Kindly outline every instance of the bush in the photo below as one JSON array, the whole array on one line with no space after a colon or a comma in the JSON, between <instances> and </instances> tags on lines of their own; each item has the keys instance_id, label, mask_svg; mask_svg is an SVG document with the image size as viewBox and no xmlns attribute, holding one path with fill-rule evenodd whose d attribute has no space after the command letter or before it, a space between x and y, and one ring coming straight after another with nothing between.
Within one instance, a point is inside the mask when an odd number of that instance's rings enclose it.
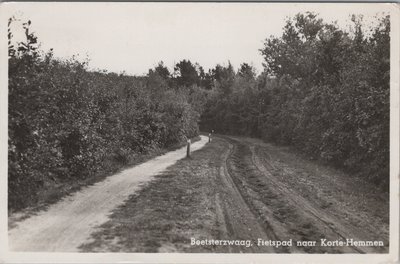
<instances>
[{"instance_id":1,"label":"bush","mask_svg":"<svg viewBox=\"0 0 400 264\"><path fill-rule=\"evenodd\" d=\"M256 78L250 74L244 74L248 68L244 63L237 74L225 74L223 79L215 77L215 87L209 94L205 112L202 116L201 128L205 130L213 129L221 133L257 136L276 143L293 145L309 155L364 177L368 180L387 189L389 181L389 118L390 36L390 20L388 16L377 19L378 25L369 32L364 32L361 19L353 16L352 33L343 31L334 24L326 24L313 13L304 13L287 20L282 36L268 38L261 52L265 59L265 72ZM228 66L221 71L229 72Z\"/></svg>"},{"instance_id":2,"label":"bush","mask_svg":"<svg viewBox=\"0 0 400 264\"><path fill-rule=\"evenodd\" d=\"M19 209L36 202L40 190L50 183L65 183L84 180L95 175L98 171L107 170L107 158L125 165L129 161L129 157L145 153L151 149L170 146L179 142L185 138L196 136L198 132L199 105L190 103L195 92L179 92L173 84L156 73L138 77L122 75L100 71L87 71L87 62L80 62L73 58L65 61L54 59L51 52L43 55L36 47L36 38L30 38L18 48L9 54L9 129L8 160L9 208ZM24 26L28 29L27 36L32 36L29 32L30 22Z\"/></svg>"}]
</instances>

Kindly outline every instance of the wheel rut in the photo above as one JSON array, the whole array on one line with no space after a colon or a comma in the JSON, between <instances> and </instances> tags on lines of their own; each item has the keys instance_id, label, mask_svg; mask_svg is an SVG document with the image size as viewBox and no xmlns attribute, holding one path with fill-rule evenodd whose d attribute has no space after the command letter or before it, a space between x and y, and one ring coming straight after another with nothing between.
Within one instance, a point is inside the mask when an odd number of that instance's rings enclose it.
<instances>
[{"instance_id":1,"label":"wheel rut","mask_svg":"<svg viewBox=\"0 0 400 264\"><path fill-rule=\"evenodd\" d=\"M257 239L260 238L265 240L269 239L273 239L274 235L270 232L266 232L265 228L260 224L259 220L243 198L240 192L231 176L229 168L229 163L231 159L231 155L235 152L235 146L229 143L229 148L227 152L225 152L223 157L224 161L221 167L217 184L219 185L219 191L218 196L216 199L219 204L218 207L220 212L219 215L224 219L219 219L219 222L225 225L225 229L222 233L227 239L248 240L252 240L253 246L249 248L233 247L229 247L229 252L246 252L250 251L256 253L272 253L275 251L270 247L257 247Z\"/></svg>"},{"instance_id":2,"label":"wheel rut","mask_svg":"<svg viewBox=\"0 0 400 264\"><path fill-rule=\"evenodd\" d=\"M359 241L358 233L354 230L346 226L340 221L321 209L311 201L309 201L298 193L274 177L271 171L271 164L266 160L261 158L253 145L241 142L231 137L224 137L232 146L226 161L226 175L232 182L237 194L243 201L257 220L260 225L271 240L286 240L293 239L293 247L283 248L278 249L277 252L281 252L328 253L359 253L376 252L376 248L348 246L350 247L323 247L318 245L321 239L334 240L345 240L349 237ZM311 247L305 246L297 247L295 241L317 241L317 246Z\"/></svg>"},{"instance_id":3,"label":"wheel rut","mask_svg":"<svg viewBox=\"0 0 400 264\"><path fill-rule=\"evenodd\" d=\"M265 160L261 161L260 157L256 155L254 146L251 146L252 156L253 162L258 169L266 176L272 185L294 205L298 207L301 210L313 217L317 221L318 221L332 232L345 241L346 237L344 234L353 238L357 237L349 230L345 227L339 223L338 219L335 219L319 209L309 201L305 199L294 191L284 184L276 180L273 176L268 168L272 166ZM362 249L354 246L350 246L353 250L359 253L367 253Z\"/></svg>"}]
</instances>

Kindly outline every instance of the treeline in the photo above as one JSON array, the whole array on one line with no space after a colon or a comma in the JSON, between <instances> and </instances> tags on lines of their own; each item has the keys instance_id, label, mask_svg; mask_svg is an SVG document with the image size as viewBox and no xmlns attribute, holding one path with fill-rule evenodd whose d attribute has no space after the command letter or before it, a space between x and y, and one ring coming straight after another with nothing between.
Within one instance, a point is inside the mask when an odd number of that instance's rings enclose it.
<instances>
[{"instance_id":1,"label":"treeline","mask_svg":"<svg viewBox=\"0 0 400 264\"><path fill-rule=\"evenodd\" d=\"M310 156L322 160L353 173L361 175L372 182L387 189L389 181L389 161L390 37L390 21L389 16L377 18L378 25L368 31L364 30L361 17L352 16L350 29L347 33L334 24L325 23L314 14L305 12L287 20L282 36L267 38L261 52L265 60L265 71L257 77L251 67L244 63L236 75L230 67L223 68L224 77L217 81L208 99L206 109L202 117L201 128L207 130L215 129L218 133L224 133L255 136L277 143L293 145Z\"/></svg>"},{"instance_id":2,"label":"treeline","mask_svg":"<svg viewBox=\"0 0 400 264\"><path fill-rule=\"evenodd\" d=\"M213 130L218 133L253 136L281 144L293 145L308 155L362 176L379 186L387 188L389 180L389 137L390 21L388 16L377 19L379 23L369 31L365 31L360 18L353 16L351 30L346 32L334 24L326 23L311 13L304 13L287 20L282 36L268 38L260 51L265 59L264 72L258 75L250 64L243 63L236 72L231 64L219 65L205 72L199 64L186 60L179 61L172 71L160 63L143 77L89 70L86 63L74 59L66 60L54 59L52 51L45 53L39 50L36 36L30 32L31 21L24 24L26 41L15 44L10 27L15 18L9 19L9 85L8 196L10 208L21 208L36 202L39 191L49 186L66 184L95 176L99 172L107 170L111 163L122 164L153 149L166 148L198 134L199 129L206 132Z\"/></svg>"},{"instance_id":3,"label":"treeline","mask_svg":"<svg viewBox=\"0 0 400 264\"><path fill-rule=\"evenodd\" d=\"M26 40L15 45L10 25L15 20L9 19L9 53L8 174L9 208L17 209L36 203L38 196L42 190L86 179L100 172L109 170L109 166L126 163L138 156L158 148L166 148L178 144L184 140L198 135L198 124L203 105L201 90L194 84L189 87L178 70L186 71L187 60L178 64L173 79L167 68L160 64L145 76L135 77L101 71L88 71L86 62L80 62L73 58L69 60L60 60L53 57L52 51L45 53L39 50L37 37L30 31L31 22L23 23Z\"/></svg>"}]
</instances>

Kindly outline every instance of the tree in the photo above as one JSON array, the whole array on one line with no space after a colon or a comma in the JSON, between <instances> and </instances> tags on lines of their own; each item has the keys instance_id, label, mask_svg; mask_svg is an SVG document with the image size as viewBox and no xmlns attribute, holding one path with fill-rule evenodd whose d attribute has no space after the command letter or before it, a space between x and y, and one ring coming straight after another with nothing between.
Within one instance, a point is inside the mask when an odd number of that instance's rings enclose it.
<instances>
[{"instance_id":1,"label":"tree","mask_svg":"<svg viewBox=\"0 0 400 264\"><path fill-rule=\"evenodd\" d=\"M188 87L195 84L200 84L200 78L198 70L200 70L195 66L197 65L192 64L190 60L183 60L181 61L175 65L174 70L174 74L177 81L178 86L184 86Z\"/></svg>"},{"instance_id":2,"label":"tree","mask_svg":"<svg viewBox=\"0 0 400 264\"><path fill-rule=\"evenodd\" d=\"M243 78L248 79L254 79L256 75L255 72L254 68L248 64L247 63L243 63L242 65L241 63L240 69L238 71L238 75Z\"/></svg>"},{"instance_id":3,"label":"tree","mask_svg":"<svg viewBox=\"0 0 400 264\"><path fill-rule=\"evenodd\" d=\"M154 69L150 69L148 75L150 75L154 73L158 74L161 77L166 80L168 80L170 77L170 73L169 69L165 66L164 65L163 61L162 61L158 63L158 64Z\"/></svg>"},{"instance_id":4,"label":"tree","mask_svg":"<svg viewBox=\"0 0 400 264\"><path fill-rule=\"evenodd\" d=\"M85 182L100 173L106 174L135 159L141 154L182 142L187 137L195 137L198 133L198 121L203 102L201 90L194 85L190 87L177 87L171 80L169 70L161 62L145 76L131 76L124 74L108 73L104 71L91 71L87 69L88 61L80 62L73 57L67 60L55 59L51 50L45 54L39 50L36 36L30 31L31 22L27 21L22 28L27 38L14 49L12 45L12 37L13 29L9 31L8 125L8 160L9 208L19 209L36 203L40 193L45 189L54 189L56 193L74 182ZM10 19L9 26L14 21Z\"/></svg>"}]
</instances>

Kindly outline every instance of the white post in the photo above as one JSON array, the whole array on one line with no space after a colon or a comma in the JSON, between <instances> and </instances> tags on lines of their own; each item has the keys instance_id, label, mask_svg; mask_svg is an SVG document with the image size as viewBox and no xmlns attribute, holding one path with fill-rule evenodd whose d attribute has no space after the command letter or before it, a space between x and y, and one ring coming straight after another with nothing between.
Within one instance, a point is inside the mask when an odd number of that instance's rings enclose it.
<instances>
[{"instance_id":1,"label":"white post","mask_svg":"<svg viewBox=\"0 0 400 264\"><path fill-rule=\"evenodd\" d=\"M187 141L187 158L190 158L190 149L191 141L189 138Z\"/></svg>"}]
</instances>

